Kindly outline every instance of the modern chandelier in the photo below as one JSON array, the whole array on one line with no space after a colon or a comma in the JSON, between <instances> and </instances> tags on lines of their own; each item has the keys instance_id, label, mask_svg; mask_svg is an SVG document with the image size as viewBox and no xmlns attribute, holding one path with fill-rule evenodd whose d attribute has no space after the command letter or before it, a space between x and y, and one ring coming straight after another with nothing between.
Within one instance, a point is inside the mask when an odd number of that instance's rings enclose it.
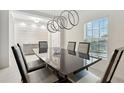
<instances>
[{"instance_id":1,"label":"modern chandelier","mask_svg":"<svg viewBox=\"0 0 124 93\"><path fill-rule=\"evenodd\" d=\"M47 27L48 31L52 33L56 33L57 31L61 31L65 29L68 30L72 29L73 27L78 25L79 21L79 16L77 11L75 10L65 10L61 12L59 16L55 16L53 19L48 21L47 23Z\"/></svg>"}]
</instances>

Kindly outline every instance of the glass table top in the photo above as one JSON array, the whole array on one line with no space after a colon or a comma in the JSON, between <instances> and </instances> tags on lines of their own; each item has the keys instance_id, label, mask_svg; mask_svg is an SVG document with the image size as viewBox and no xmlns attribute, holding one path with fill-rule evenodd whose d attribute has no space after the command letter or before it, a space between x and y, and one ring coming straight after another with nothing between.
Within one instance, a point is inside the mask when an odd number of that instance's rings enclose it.
<instances>
[{"instance_id":1,"label":"glass table top","mask_svg":"<svg viewBox=\"0 0 124 93\"><path fill-rule=\"evenodd\" d=\"M71 51L66 49L56 48L49 48L47 49L33 49L34 53L46 63L61 73L65 75L67 75L80 69L85 69L85 68L90 66L101 60L101 58L94 57L90 56L87 54L80 53L75 51Z\"/></svg>"}]
</instances>

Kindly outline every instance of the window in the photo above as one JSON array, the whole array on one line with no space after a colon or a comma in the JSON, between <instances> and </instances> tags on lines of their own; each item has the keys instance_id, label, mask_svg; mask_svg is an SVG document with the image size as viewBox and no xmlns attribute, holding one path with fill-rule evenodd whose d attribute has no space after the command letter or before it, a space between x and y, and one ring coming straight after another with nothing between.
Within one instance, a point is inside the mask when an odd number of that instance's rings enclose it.
<instances>
[{"instance_id":1,"label":"window","mask_svg":"<svg viewBox=\"0 0 124 93\"><path fill-rule=\"evenodd\" d=\"M107 58L107 47L108 33L108 18L104 17L106 18L102 18L92 21L91 21L85 24L84 40L87 42L90 42L91 43L90 48L90 53L94 55L96 55L103 58Z\"/></svg>"}]
</instances>

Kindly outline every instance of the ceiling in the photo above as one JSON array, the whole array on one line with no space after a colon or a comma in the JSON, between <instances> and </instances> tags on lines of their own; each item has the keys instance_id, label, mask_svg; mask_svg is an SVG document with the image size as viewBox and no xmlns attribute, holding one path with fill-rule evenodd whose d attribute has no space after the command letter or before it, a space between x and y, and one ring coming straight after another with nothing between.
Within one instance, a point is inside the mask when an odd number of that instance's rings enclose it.
<instances>
[{"instance_id":1,"label":"ceiling","mask_svg":"<svg viewBox=\"0 0 124 93\"><path fill-rule=\"evenodd\" d=\"M30 27L30 26L34 26L34 24L38 26L36 27L41 27L43 25L46 27L48 21L54 17L54 16L58 16L61 12L63 10L14 10L13 12L12 10L12 15L14 19L14 23L17 25L19 26L17 27L24 27L25 24Z\"/></svg>"},{"instance_id":2,"label":"ceiling","mask_svg":"<svg viewBox=\"0 0 124 93\"><path fill-rule=\"evenodd\" d=\"M56 16L62 11L58 10L22 10L16 11L17 10L13 11L12 10L12 14L14 19L15 24L19 24L23 22L27 23L28 24L36 23L39 24L46 24L48 21L49 20L55 16Z\"/></svg>"}]
</instances>

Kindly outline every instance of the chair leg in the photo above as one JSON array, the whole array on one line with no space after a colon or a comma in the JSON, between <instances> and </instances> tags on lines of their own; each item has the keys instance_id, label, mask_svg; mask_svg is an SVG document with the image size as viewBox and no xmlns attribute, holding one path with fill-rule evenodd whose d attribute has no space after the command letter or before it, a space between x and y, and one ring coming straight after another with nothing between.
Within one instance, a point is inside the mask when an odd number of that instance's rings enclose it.
<instances>
[{"instance_id":1,"label":"chair leg","mask_svg":"<svg viewBox=\"0 0 124 93\"><path fill-rule=\"evenodd\" d=\"M85 69L88 70L88 67Z\"/></svg>"},{"instance_id":2,"label":"chair leg","mask_svg":"<svg viewBox=\"0 0 124 93\"><path fill-rule=\"evenodd\" d=\"M106 83L111 83L111 81L107 81Z\"/></svg>"},{"instance_id":3,"label":"chair leg","mask_svg":"<svg viewBox=\"0 0 124 93\"><path fill-rule=\"evenodd\" d=\"M45 64L45 68L48 68L48 66L49 65Z\"/></svg>"},{"instance_id":4,"label":"chair leg","mask_svg":"<svg viewBox=\"0 0 124 93\"><path fill-rule=\"evenodd\" d=\"M23 79L21 77L21 83L23 83Z\"/></svg>"}]
</instances>

